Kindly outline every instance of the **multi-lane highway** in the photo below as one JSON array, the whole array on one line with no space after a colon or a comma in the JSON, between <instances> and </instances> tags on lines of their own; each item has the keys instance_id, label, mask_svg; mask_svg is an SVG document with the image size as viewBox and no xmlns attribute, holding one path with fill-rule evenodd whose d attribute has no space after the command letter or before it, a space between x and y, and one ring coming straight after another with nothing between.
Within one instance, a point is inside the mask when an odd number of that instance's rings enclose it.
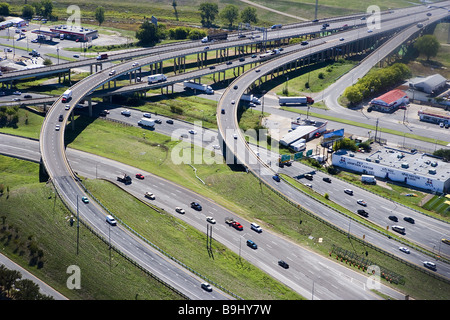
<instances>
[{"instance_id":1,"label":"multi-lane highway","mask_svg":"<svg viewBox=\"0 0 450 320\"><path fill-rule=\"evenodd\" d=\"M307 298L334 300L354 300L380 299L367 287L369 282L367 277L346 267L297 245L264 228L262 233L258 233L250 229L250 221L246 221L237 216L233 212L201 195L152 174L119 162L69 148L67 152L68 160L72 168L81 175L88 178L103 178L115 182L117 175L126 172L132 173L141 172L146 176L144 180L133 179L133 183L125 187L121 185L125 190L143 201L147 201L183 220L204 233L206 226L206 216L212 216L217 222L212 225L214 239L222 243L245 259L287 285ZM39 161L40 155L37 141L12 136L0 135L0 149L8 155L30 160ZM132 248L136 243L132 243L126 248L133 258L146 267L151 268L141 260L151 259L148 246L139 245L140 249ZM100 228L100 232L105 236L109 227L104 221L103 217L91 211L89 221L93 225ZM232 217L241 223L244 227L244 231L238 231L225 224L225 217ZM404 295L383 285L378 289L389 296L398 299L403 299ZM163 280L180 281L186 281L182 275L169 270ZM191 201L198 201L203 207L201 212L195 211L188 206ZM111 238L115 245L120 246L117 242L121 236L117 230L113 228ZM290 264L290 268L286 270L282 269L277 263L279 259L283 259ZM247 239L252 239L259 247L255 250L247 247L245 243ZM149 200L144 197L146 190L155 194L155 200ZM182 207L187 212L183 215L174 211L176 206ZM192 291L200 286L190 281L187 286ZM203 299L213 299L206 293L196 298ZM95 205L94 200L87 206L83 204L82 208ZM164 270L168 266L163 263L160 269ZM130 241L126 236L125 240Z\"/></svg>"},{"instance_id":2,"label":"multi-lane highway","mask_svg":"<svg viewBox=\"0 0 450 320\"><path fill-rule=\"evenodd\" d=\"M229 151L236 156L238 162L243 164L267 184L295 202L309 208L314 212L339 226L343 231L348 224L348 220L337 216L323 206L316 206L310 202L305 205L304 199L299 197L299 193L290 185L282 181L277 183L271 178L278 169L274 165L270 167L256 153L251 151L242 135L238 135L238 139L234 139L231 133L240 131L236 116L238 103L246 88L262 74L266 74L278 66L288 63L293 57L286 55L266 63L257 68L258 73L254 70L247 72L233 81L223 94L218 104L217 113L217 119L219 127L219 133ZM407 238L433 251L438 241L448 230L448 224L421 216L422 227L418 227L419 224L407 227L413 229ZM354 235L364 236L372 243L388 251L393 247L391 240L382 235L375 233L369 236L370 230L364 227L357 226L360 230L354 231ZM325 50L331 46L332 39L323 44L311 48L312 52ZM449 15L447 9L441 9L437 12L433 12L436 20ZM386 212L379 208L378 225L385 225ZM441 263L445 276L449 277L449 269L447 263ZM353 31L344 40L354 37L359 38L358 31ZM444 253L448 258L450 252L447 247ZM221 113L222 108L227 110L226 114ZM388 28L388 24L384 23L382 28ZM435 224L440 226L433 231ZM375 199L374 204L380 202ZM296 55L306 54L301 52ZM356 208L351 205L352 210ZM271 161L273 165L276 161ZM428 230L429 226L433 229Z\"/></svg>"},{"instance_id":3,"label":"multi-lane highway","mask_svg":"<svg viewBox=\"0 0 450 320\"><path fill-rule=\"evenodd\" d=\"M70 103L70 110L65 110L65 104L59 99L54 103L45 120L41 132L40 149L43 162L54 184L64 200L74 209L78 206L76 199L84 194L71 172L72 168L66 157L64 146L64 126L69 114L77 103L84 97L100 86L113 78L105 71L91 75L72 88L74 98ZM158 255L152 257L164 264L164 268L159 268L153 265L150 260L145 261L140 260L147 255L142 254L143 250L147 253L150 248L134 237L126 230L120 227L115 229L121 236L115 235L115 239L121 238L115 244L118 248L159 275L163 279L186 294L194 298L203 299L204 295L199 286L198 280L173 266L164 262ZM235 98L237 102L247 86L258 78L252 70L235 81L219 102L218 110L224 108L228 111L224 117L218 117L219 129L222 136L225 129L236 129L237 125L234 108L231 103ZM99 207L93 205L80 208L80 216L104 234L107 227L104 220L104 214ZM238 159L242 159L244 163L250 163L249 168L254 172L259 172L259 166L266 170L266 166L261 166L253 152L249 152L242 139L233 139L229 137L224 139L228 145L240 143L245 154L237 154ZM298 55L286 53L273 64L268 63L261 67L261 76L279 65L297 59ZM395 19L383 24L383 31L374 30L373 34L397 30L411 22L405 22L400 19ZM177 54L165 52L149 58L144 58L141 65L163 61L177 56ZM130 72L134 67L131 61L115 66L116 73L115 77ZM191 283L187 287L183 286L180 281L174 282L174 277L167 278L162 271L167 267L179 277L186 278L184 282ZM284 274L279 274L279 280L288 283L300 292L305 288L299 288L294 275L288 277ZM311 52L328 49L336 45L336 41L329 40L322 44L309 48ZM272 181L266 182L277 188L290 197L299 193L289 187L282 189ZM372 230L367 230L360 226L355 226L355 230L361 228L360 233L368 234L366 239L374 240L379 238L378 234L372 235ZM344 41L356 40L362 37L357 30L347 32ZM182 56L198 52L198 48L183 48ZM61 127L58 131L55 126L59 123L57 119L62 112L65 116ZM291 270L301 272L301 266L296 263ZM317 206L313 211L325 209L319 204L314 202L312 206ZM264 269L260 264L263 260L258 256L255 264L260 266ZM210 45L210 50L214 50L219 44ZM240 88L231 93L235 84ZM226 296L217 294L217 298L223 298ZM261 176L271 176L270 172ZM248 156L251 161L245 161ZM351 292L356 295L355 291L349 290ZM372 36L366 33L366 37ZM382 238L376 241L382 242ZM339 294L333 298L339 298ZM210 294L207 298L213 298ZM323 298L329 298L325 294ZM330 286L325 289L330 290Z\"/></svg>"}]
</instances>

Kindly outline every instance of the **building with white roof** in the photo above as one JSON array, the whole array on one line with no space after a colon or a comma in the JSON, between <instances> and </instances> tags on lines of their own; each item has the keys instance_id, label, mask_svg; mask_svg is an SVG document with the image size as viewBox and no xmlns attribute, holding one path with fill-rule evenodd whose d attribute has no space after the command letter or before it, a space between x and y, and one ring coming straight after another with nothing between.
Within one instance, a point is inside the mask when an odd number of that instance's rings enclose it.
<instances>
[{"instance_id":1,"label":"building with white roof","mask_svg":"<svg viewBox=\"0 0 450 320\"><path fill-rule=\"evenodd\" d=\"M401 183L432 192L446 193L450 193L450 163L446 162L439 158L428 154L424 154L416 152L409 152L388 147L384 147L370 154L365 153L353 152L346 150L339 150L332 154L332 162L334 166L364 174L372 175L376 177Z\"/></svg>"}]
</instances>

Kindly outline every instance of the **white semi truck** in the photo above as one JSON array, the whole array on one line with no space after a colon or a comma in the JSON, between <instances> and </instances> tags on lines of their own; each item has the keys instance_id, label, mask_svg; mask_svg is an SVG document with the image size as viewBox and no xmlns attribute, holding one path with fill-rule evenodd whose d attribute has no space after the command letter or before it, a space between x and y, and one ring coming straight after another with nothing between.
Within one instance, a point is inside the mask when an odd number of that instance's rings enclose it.
<instances>
[{"instance_id":1,"label":"white semi truck","mask_svg":"<svg viewBox=\"0 0 450 320\"><path fill-rule=\"evenodd\" d=\"M254 96L255 95L249 94L251 95L245 94L243 94L241 98L241 100L248 101L256 104L259 105L261 104L261 100Z\"/></svg>"},{"instance_id":2,"label":"white semi truck","mask_svg":"<svg viewBox=\"0 0 450 320\"><path fill-rule=\"evenodd\" d=\"M214 91L211 86L205 84L197 83L189 81L184 81L183 83L185 91L187 89L198 90L202 91L208 94L213 94L214 92Z\"/></svg>"},{"instance_id":3,"label":"white semi truck","mask_svg":"<svg viewBox=\"0 0 450 320\"><path fill-rule=\"evenodd\" d=\"M67 102L71 99L72 95L72 90L69 90L69 89L65 91L62 96L62 101L63 103Z\"/></svg>"},{"instance_id":4,"label":"white semi truck","mask_svg":"<svg viewBox=\"0 0 450 320\"><path fill-rule=\"evenodd\" d=\"M167 80L167 77L163 74L154 74L156 75L152 75L148 76L148 83L150 84L165 81Z\"/></svg>"},{"instance_id":5,"label":"white semi truck","mask_svg":"<svg viewBox=\"0 0 450 320\"><path fill-rule=\"evenodd\" d=\"M151 128L155 126L155 120L152 119L142 118L138 121L138 125L145 127L151 127Z\"/></svg>"},{"instance_id":6,"label":"white semi truck","mask_svg":"<svg viewBox=\"0 0 450 320\"><path fill-rule=\"evenodd\" d=\"M301 96L303 97L279 97L279 105L284 106L282 105L291 104L313 104L314 102L314 101L311 97L305 96Z\"/></svg>"}]
</instances>

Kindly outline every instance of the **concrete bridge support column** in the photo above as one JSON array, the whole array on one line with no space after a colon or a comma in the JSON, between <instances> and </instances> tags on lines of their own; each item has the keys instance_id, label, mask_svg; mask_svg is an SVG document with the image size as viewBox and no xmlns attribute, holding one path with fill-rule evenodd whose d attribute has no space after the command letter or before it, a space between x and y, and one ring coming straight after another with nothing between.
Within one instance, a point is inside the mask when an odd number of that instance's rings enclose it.
<instances>
[{"instance_id":1,"label":"concrete bridge support column","mask_svg":"<svg viewBox=\"0 0 450 320\"><path fill-rule=\"evenodd\" d=\"M88 102L89 116L92 117L92 98L88 98L87 100Z\"/></svg>"}]
</instances>

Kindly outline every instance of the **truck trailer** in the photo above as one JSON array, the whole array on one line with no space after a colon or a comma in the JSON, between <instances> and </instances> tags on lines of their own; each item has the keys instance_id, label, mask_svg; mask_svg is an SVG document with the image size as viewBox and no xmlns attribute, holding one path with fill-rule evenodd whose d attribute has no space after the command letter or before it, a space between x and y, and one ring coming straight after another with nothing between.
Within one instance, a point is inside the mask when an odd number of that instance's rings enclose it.
<instances>
[{"instance_id":1,"label":"truck trailer","mask_svg":"<svg viewBox=\"0 0 450 320\"><path fill-rule=\"evenodd\" d=\"M256 104L259 105L261 104L261 100L254 96L255 95L249 94L251 95L245 94L243 94L241 98L241 100L251 102Z\"/></svg>"},{"instance_id":2,"label":"truck trailer","mask_svg":"<svg viewBox=\"0 0 450 320\"><path fill-rule=\"evenodd\" d=\"M155 120L152 119L142 118L138 121L138 125L145 127L154 127L155 125Z\"/></svg>"},{"instance_id":3,"label":"truck trailer","mask_svg":"<svg viewBox=\"0 0 450 320\"><path fill-rule=\"evenodd\" d=\"M198 90L202 91L208 94L213 94L214 92L214 91L211 86L205 84L197 83L189 81L184 81L183 83L185 91L187 89Z\"/></svg>"},{"instance_id":4,"label":"truck trailer","mask_svg":"<svg viewBox=\"0 0 450 320\"><path fill-rule=\"evenodd\" d=\"M62 102L65 103L69 101L71 99L72 95L72 90L69 90L69 89L65 91L62 96Z\"/></svg>"},{"instance_id":5,"label":"truck trailer","mask_svg":"<svg viewBox=\"0 0 450 320\"><path fill-rule=\"evenodd\" d=\"M229 33L217 33L215 34L211 34L203 38L202 38L201 42L204 43L210 42L213 41L227 40L228 34Z\"/></svg>"},{"instance_id":6,"label":"truck trailer","mask_svg":"<svg viewBox=\"0 0 450 320\"><path fill-rule=\"evenodd\" d=\"M108 58L108 54L104 53L106 54L101 54L96 57L97 60L103 60Z\"/></svg>"},{"instance_id":7,"label":"truck trailer","mask_svg":"<svg viewBox=\"0 0 450 320\"><path fill-rule=\"evenodd\" d=\"M150 84L155 83L162 82L167 80L167 77L163 74L154 74L156 75L152 75L148 76L148 83Z\"/></svg>"},{"instance_id":8,"label":"truck trailer","mask_svg":"<svg viewBox=\"0 0 450 320\"><path fill-rule=\"evenodd\" d=\"M314 101L311 97L305 96L301 96L303 97L279 97L279 105L284 106L282 105L291 104L313 104L314 102Z\"/></svg>"}]
</instances>

